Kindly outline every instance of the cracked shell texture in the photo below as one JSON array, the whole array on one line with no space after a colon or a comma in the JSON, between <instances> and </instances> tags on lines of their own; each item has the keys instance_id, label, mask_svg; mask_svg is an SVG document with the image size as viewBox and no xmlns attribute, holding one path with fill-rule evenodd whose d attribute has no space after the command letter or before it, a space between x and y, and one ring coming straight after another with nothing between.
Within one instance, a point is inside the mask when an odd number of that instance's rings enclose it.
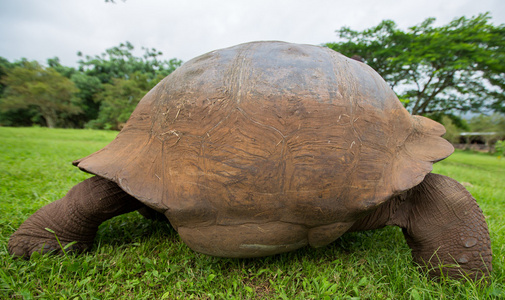
<instances>
[{"instance_id":1,"label":"cracked shell texture","mask_svg":"<svg viewBox=\"0 0 505 300\"><path fill-rule=\"evenodd\" d=\"M368 66L323 47L276 42L253 42L211 52L189 61L163 80L142 99L124 128L113 142L100 151L74 162L81 169L114 181L127 192L168 217L174 227L233 226L244 224L290 223L309 228L340 222L351 222L395 195L418 184L432 168L432 163L447 157L453 150L452 146L440 137L445 131L442 125L425 118L409 114L383 79Z\"/></svg>"}]
</instances>

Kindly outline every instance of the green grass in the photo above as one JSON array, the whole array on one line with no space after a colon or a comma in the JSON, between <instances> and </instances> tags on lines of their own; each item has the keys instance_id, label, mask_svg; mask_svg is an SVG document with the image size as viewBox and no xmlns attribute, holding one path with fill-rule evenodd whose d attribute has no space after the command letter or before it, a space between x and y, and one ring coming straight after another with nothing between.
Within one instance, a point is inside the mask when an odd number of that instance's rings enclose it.
<instances>
[{"instance_id":1,"label":"green grass","mask_svg":"<svg viewBox=\"0 0 505 300\"><path fill-rule=\"evenodd\" d=\"M33 256L31 261L12 259L7 252L7 239L25 219L42 206L63 196L71 187L89 176L71 165L71 161L87 155L101 148L115 137L115 132L83 130L51 130L44 128L0 128L0 299L155 299L174 299L178 298L213 299L233 298L240 299L489 299L505 297L504 257L505 253L505 160L483 154L457 152L448 159L435 165L435 172L448 175L467 185L470 192L476 197L486 216L490 229L494 256L493 271L488 285L444 279L438 282L430 280L413 264L401 231L397 228L385 228L380 230L348 234L329 246L318 249L306 248L290 253L259 259L222 259L199 254L189 249L166 223L147 220L135 212L109 220L100 227L95 245L89 253L76 256Z\"/></svg>"}]
</instances>

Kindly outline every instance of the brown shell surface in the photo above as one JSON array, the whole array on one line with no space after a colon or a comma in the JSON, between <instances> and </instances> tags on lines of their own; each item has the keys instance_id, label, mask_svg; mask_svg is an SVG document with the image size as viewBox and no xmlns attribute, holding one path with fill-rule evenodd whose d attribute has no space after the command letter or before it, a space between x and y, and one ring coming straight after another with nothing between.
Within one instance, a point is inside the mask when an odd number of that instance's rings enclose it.
<instances>
[{"instance_id":1,"label":"brown shell surface","mask_svg":"<svg viewBox=\"0 0 505 300\"><path fill-rule=\"evenodd\" d=\"M115 181L128 193L167 216L174 227L182 233L185 229L198 228L198 233L189 234L206 236L221 235L224 231L210 231L204 234L205 228L228 228L236 235L249 230L247 226L266 224L277 225L252 230L256 232L280 231L270 235L269 245L257 244L254 238L237 246L254 252L251 256L282 252L269 246L279 245L296 248L308 243L302 237L309 229L331 227L336 233L331 237L313 237L324 242L308 242L318 245L335 238L355 220L397 194L409 189L421 182L432 169L432 163L447 157L453 150L452 146L440 136L446 131L443 126L431 120L409 114L383 79L367 65L347 58L328 48L279 42L254 42L211 52L189 61L163 80L144 97L117 138L103 149L74 163L83 170ZM234 256L219 250L200 249L198 243L187 238L187 242L199 251L222 256ZM284 232L294 235L278 241L273 237Z\"/></svg>"}]
</instances>

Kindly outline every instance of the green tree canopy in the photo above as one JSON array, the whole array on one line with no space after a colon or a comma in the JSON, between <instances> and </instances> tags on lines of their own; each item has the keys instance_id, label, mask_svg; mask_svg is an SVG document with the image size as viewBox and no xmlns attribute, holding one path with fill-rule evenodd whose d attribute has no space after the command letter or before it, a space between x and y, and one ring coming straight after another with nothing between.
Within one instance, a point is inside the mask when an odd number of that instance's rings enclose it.
<instances>
[{"instance_id":1,"label":"green tree canopy","mask_svg":"<svg viewBox=\"0 0 505 300\"><path fill-rule=\"evenodd\" d=\"M6 59L4 57L0 57L0 78L4 77L7 73L8 70L13 67L11 63ZM5 88L5 84L4 83L0 81L0 96L2 95Z\"/></svg>"},{"instance_id":2,"label":"green tree canopy","mask_svg":"<svg viewBox=\"0 0 505 300\"><path fill-rule=\"evenodd\" d=\"M81 112L78 101L73 96L77 89L72 81L51 68L45 68L36 62L22 61L19 66L7 69L1 81L5 86L0 104L0 109L4 111L36 108L45 121L48 127L55 127L62 124L63 115L72 115Z\"/></svg>"},{"instance_id":3,"label":"green tree canopy","mask_svg":"<svg viewBox=\"0 0 505 300\"><path fill-rule=\"evenodd\" d=\"M144 94L160 80L176 69L182 63L179 59L161 60L162 53L153 48L143 48L144 54L139 57L133 54L134 47L131 43L127 42L106 50L102 55L92 56L86 56L80 60L78 69L61 65L58 56L47 60L47 68L35 62L30 62L25 59L12 63L0 56L0 125L13 126L39 124L46 125L50 127L81 127L105 128L118 129L126 120Z\"/></svg>"},{"instance_id":4,"label":"green tree canopy","mask_svg":"<svg viewBox=\"0 0 505 300\"><path fill-rule=\"evenodd\" d=\"M393 21L387 20L372 28L359 32L346 27L336 31L341 41L326 44L326 46L350 57L354 56L359 57L378 72L390 85L409 110L414 114L426 114L453 111L478 111L484 109L505 112L504 94L505 88L505 25L494 26L490 23L490 14L481 14L472 18L461 17L444 26L434 28L435 19L430 18L406 31L400 30Z\"/></svg>"},{"instance_id":5,"label":"green tree canopy","mask_svg":"<svg viewBox=\"0 0 505 300\"><path fill-rule=\"evenodd\" d=\"M72 67L63 66L60 61L59 57L55 57L47 59L47 65L62 75L68 78L70 78L72 75L77 73L76 69Z\"/></svg>"},{"instance_id":6,"label":"green tree canopy","mask_svg":"<svg viewBox=\"0 0 505 300\"><path fill-rule=\"evenodd\" d=\"M97 119L88 123L86 127L95 128L103 128L107 129L120 130L122 126L128 119L142 97L151 89L164 77L160 76L154 79L149 79L149 75L137 71L130 75L128 79L122 79L114 78L111 83L105 84L103 90L97 97L101 104Z\"/></svg>"},{"instance_id":7,"label":"green tree canopy","mask_svg":"<svg viewBox=\"0 0 505 300\"><path fill-rule=\"evenodd\" d=\"M142 72L152 79L159 75L166 76L176 69L182 63L179 59L163 60L159 58L163 53L153 48L141 48L145 51L142 57L138 57L133 54L134 47L129 41L108 49L100 55L92 56L86 55L83 59L79 60L79 70L90 76L95 76L99 78L102 83L110 83L113 78L122 79L128 79L130 75L136 72ZM79 51L78 56L84 56Z\"/></svg>"},{"instance_id":8,"label":"green tree canopy","mask_svg":"<svg viewBox=\"0 0 505 300\"><path fill-rule=\"evenodd\" d=\"M87 56L79 61L79 67L80 73L72 75L72 79L80 89L78 96L82 99L91 121L85 126L95 128L118 129L127 119L140 100L154 85L181 65L182 61L177 59L165 60L160 59L162 53L153 48L143 48L144 54L140 57L133 55L134 47L131 43L127 42L106 50L102 55L92 56Z\"/></svg>"},{"instance_id":9,"label":"green tree canopy","mask_svg":"<svg viewBox=\"0 0 505 300\"><path fill-rule=\"evenodd\" d=\"M1 79L1 78L6 76L8 70L20 65L23 61L11 63L6 59L0 56L0 126L30 126L41 121L39 117L39 114L36 109L32 107L24 109L18 109L2 110L1 106L3 94L6 87L5 83Z\"/></svg>"}]
</instances>

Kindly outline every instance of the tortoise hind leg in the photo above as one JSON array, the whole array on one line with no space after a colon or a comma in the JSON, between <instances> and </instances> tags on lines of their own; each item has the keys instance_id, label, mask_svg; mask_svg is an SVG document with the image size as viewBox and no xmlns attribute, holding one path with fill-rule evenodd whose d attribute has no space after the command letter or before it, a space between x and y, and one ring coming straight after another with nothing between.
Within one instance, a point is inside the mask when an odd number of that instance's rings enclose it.
<instances>
[{"instance_id":1,"label":"tortoise hind leg","mask_svg":"<svg viewBox=\"0 0 505 300\"><path fill-rule=\"evenodd\" d=\"M26 220L10 238L8 245L9 253L15 256L29 258L33 252L49 252L62 253L59 241L63 247L72 241L78 242L71 246L69 250L79 252L88 249L92 243L99 226L102 222L115 216L136 210L144 205L126 193L113 182L103 178L96 176L84 181L73 187L64 197L41 208ZM46 228L55 232L49 232Z\"/></svg>"},{"instance_id":2,"label":"tortoise hind leg","mask_svg":"<svg viewBox=\"0 0 505 300\"><path fill-rule=\"evenodd\" d=\"M422 183L399 197L398 205L389 218L388 225L396 225L401 227L408 244L411 248L414 260L421 265L428 268L430 275L439 277L441 273L453 277L467 276L472 279L477 279L490 274L492 256L488 228L481 210L472 196L461 184L451 178L436 174L428 174Z\"/></svg>"}]
</instances>

